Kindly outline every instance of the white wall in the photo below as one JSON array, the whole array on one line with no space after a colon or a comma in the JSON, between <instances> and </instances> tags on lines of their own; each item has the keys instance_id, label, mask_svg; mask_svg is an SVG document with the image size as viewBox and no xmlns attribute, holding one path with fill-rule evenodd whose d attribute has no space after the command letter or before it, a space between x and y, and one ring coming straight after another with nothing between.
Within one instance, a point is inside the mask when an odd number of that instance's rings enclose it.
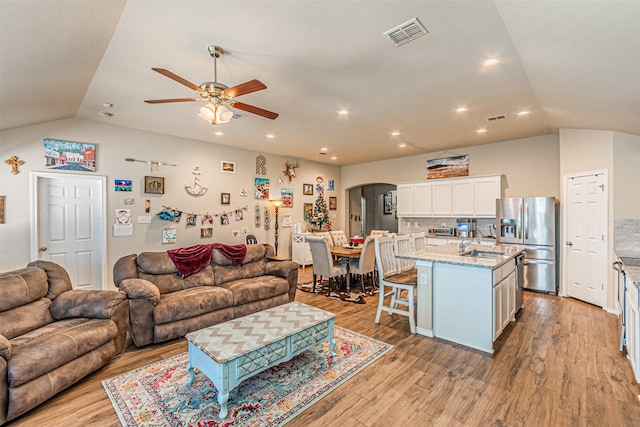
<instances>
[{"instance_id":1,"label":"white wall","mask_svg":"<svg viewBox=\"0 0 640 427\"><path fill-rule=\"evenodd\" d=\"M640 136L618 133L614 133L613 138L613 169L614 167L613 180L614 219L640 219L640 198L638 189L640 188Z\"/></svg>"},{"instance_id":2,"label":"white wall","mask_svg":"<svg viewBox=\"0 0 640 427\"><path fill-rule=\"evenodd\" d=\"M256 176L255 159L258 154L265 155L271 198L279 198L281 188L292 188L294 192L294 205L292 209L280 208L280 215L293 214L293 223L303 223L303 203L314 203L315 196L302 196L303 183L313 184L316 174L335 181L335 191L325 191L326 200L330 196L338 196L338 209L345 206L338 167L300 160L295 180L289 183L282 173L285 161L295 159L264 154L212 143L207 143L113 126L80 119L67 119L9 130L0 133L0 159L4 160L15 154L25 162L17 175L10 174L10 168L3 164L0 170L0 195L6 195L6 224L0 224L0 272L24 267L30 260L30 192L29 176L31 171L45 171L43 138L51 138L96 144L97 170L86 174L107 177L107 211L109 227L107 245L107 258L109 274L107 286L111 286L111 269L114 262L122 255L144 251L157 251L203 243L220 242L230 244L244 243L244 235L233 237L230 230L241 230L244 226L262 242L274 243L274 220L271 208L271 230L264 231L264 213L260 230L254 227L254 205L270 206L267 201L253 199L253 181ZM247 206L243 220L238 222L232 217L229 225L220 226L220 218L214 218L214 239L200 239L200 216L196 227L186 227L184 218L176 225L178 238L175 245L162 245L161 229L171 223L159 219L155 214L161 210L164 204L186 212L217 214ZM131 208L134 220L134 235L129 237L112 237L113 212L119 208ZM144 175L165 177L165 195L146 195L143 190ZM197 165L201 168L200 183L209 187L207 193L199 198L185 192L185 185L193 185L193 168ZM279 255L290 255L292 228L279 228ZM178 167L160 166L159 172L150 172L149 164L125 162L126 157L175 163ZM114 179L129 179L133 181L133 192L114 192ZM221 160L236 162L236 174L221 173ZM151 224L137 224L134 219L140 215L154 215ZM342 228L342 218L331 210L334 229ZM221 205L220 197L221 192L231 193L231 205ZM144 202L151 199L151 214L144 214ZM125 198L134 198L134 205L125 205ZM248 190L248 197L240 197L240 189ZM277 183L280 177L284 178L283 184Z\"/></svg>"},{"instance_id":3,"label":"white wall","mask_svg":"<svg viewBox=\"0 0 640 427\"><path fill-rule=\"evenodd\" d=\"M560 198L559 155L559 144L558 135L549 134L541 136L463 148L455 150L458 155L469 154L469 172L471 176L498 174L505 174L505 197L550 196ZM353 165L343 167L341 177L343 188L348 189L361 185L376 183L394 183L422 180L426 179L426 160L443 157L442 152L429 153L376 162Z\"/></svg>"}]
</instances>

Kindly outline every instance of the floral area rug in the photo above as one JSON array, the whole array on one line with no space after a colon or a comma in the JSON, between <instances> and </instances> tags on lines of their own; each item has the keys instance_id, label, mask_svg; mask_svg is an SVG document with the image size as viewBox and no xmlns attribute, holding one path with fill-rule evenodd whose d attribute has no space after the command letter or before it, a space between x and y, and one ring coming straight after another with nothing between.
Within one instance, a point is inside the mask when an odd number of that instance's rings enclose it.
<instances>
[{"instance_id":1,"label":"floral area rug","mask_svg":"<svg viewBox=\"0 0 640 427\"><path fill-rule=\"evenodd\" d=\"M227 419L218 420L219 407L216 390L210 380L197 369L194 382L190 388L186 386L189 376L187 372L188 354L184 353L125 373L102 382L123 426L196 426L200 427L279 426L287 422L390 350L393 346L340 327L335 326L335 358L329 358L329 343L323 343L283 363L244 381L230 393Z\"/></svg>"},{"instance_id":2,"label":"floral area rug","mask_svg":"<svg viewBox=\"0 0 640 427\"><path fill-rule=\"evenodd\" d=\"M349 293L345 292L345 289L338 289L334 287L331 291L329 298L358 304L364 304L373 302L374 304L378 304L378 298L379 288L373 285L371 280L365 280L365 292L363 292L359 281L353 281L351 284L351 288ZM327 288L328 280L319 281L318 279L315 289L315 294L326 296L328 295ZM304 284L298 284L297 287L300 291L311 293L313 292L313 283L306 283Z\"/></svg>"}]
</instances>

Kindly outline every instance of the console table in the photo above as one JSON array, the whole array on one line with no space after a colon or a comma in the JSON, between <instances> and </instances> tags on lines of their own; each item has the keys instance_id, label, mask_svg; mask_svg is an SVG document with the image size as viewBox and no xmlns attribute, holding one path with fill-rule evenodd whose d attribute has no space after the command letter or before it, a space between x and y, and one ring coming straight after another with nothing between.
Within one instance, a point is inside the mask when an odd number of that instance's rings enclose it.
<instances>
[{"instance_id":1,"label":"console table","mask_svg":"<svg viewBox=\"0 0 640 427\"><path fill-rule=\"evenodd\" d=\"M296 302L292 302L209 327L187 334L189 362L188 367L189 379L187 387L194 382L194 369L197 368L211 380L218 391L218 400L220 407L219 419L224 419L227 415L227 407L229 392L243 381L271 367L289 360L302 352L323 342L330 342L330 356L334 358L334 314L311 306Z\"/></svg>"}]
</instances>

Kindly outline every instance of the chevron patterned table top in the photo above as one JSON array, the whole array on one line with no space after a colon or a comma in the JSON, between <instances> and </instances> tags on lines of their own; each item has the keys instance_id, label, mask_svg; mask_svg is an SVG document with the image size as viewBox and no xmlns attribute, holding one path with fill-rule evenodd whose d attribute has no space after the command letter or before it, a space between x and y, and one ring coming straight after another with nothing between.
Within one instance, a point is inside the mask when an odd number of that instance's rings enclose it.
<instances>
[{"instance_id":1,"label":"chevron patterned table top","mask_svg":"<svg viewBox=\"0 0 640 427\"><path fill-rule=\"evenodd\" d=\"M335 317L333 313L297 302L285 304L189 333L185 337L218 363L226 363L231 360L259 348Z\"/></svg>"}]
</instances>

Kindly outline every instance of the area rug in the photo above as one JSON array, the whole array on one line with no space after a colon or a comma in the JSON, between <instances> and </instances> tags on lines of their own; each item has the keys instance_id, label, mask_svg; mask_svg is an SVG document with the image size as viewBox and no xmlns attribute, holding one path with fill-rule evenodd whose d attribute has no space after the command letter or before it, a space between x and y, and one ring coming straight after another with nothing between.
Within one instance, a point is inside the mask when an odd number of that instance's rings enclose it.
<instances>
[{"instance_id":1,"label":"area rug","mask_svg":"<svg viewBox=\"0 0 640 427\"><path fill-rule=\"evenodd\" d=\"M128 372L102 382L105 389L123 426L195 426L200 427L281 426L389 351L393 346L340 327L335 326L335 358L329 358L329 344L325 343L303 353L290 360L246 380L230 393L227 419L218 420L219 408L216 391L209 379L196 368L195 383L190 387L185 386L189 378L187 372L188 354L184 353Z\"/></svg>"},{"instance_id":2,"label":"area rug","mask_svg":"<svg viewBox=\"0 0 640 427\"><path fill-rule=\"evenodd\" d=\"M377 305L379 288L372 285L370 281L365 281L365 292L363 292L359 282L357 283L352 283L352 285L349 293L347 293L343 290L333 288L329 297L331 299L332 299L359 304L365 304L372 301ZM327 281L323 280L322 282L318 281L315 288L315 294L327 296ZM313 292L313 283L305 283L303 284L298 284L297 287L300 291L311 293Z\"/></svg>"}]
</instances>

